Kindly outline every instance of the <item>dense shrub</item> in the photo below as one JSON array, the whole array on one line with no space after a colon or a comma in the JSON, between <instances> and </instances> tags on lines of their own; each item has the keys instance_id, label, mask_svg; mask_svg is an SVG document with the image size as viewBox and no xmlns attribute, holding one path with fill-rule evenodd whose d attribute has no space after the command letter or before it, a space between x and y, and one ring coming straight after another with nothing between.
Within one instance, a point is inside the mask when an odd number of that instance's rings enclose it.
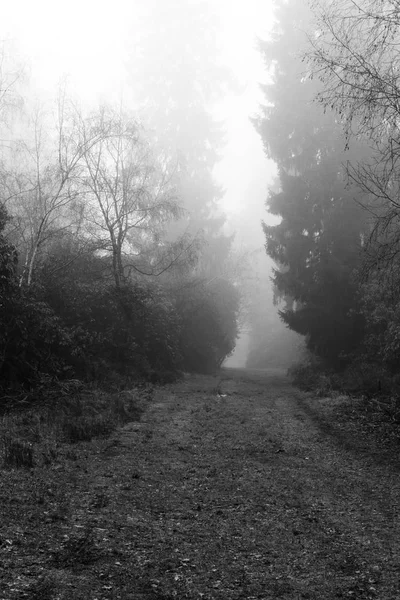
<instances>
[{"instance_id":1,"label":"dense shrub","mask_svg":"<svg viewBox=\"0 0 400 600\"><path fill-rule=\"evenodd\" d=\"M70 333L78 350L74 367L77 375L102 380L114 375L136 379L140 378L161 381L174 379L178 375L180 363L178 344L178 322L174 306L160 286L154 282L141 278L128 280L117 289L110 275L109 261L94 247L87 246L82 240L65 237L54 244L48 258L42 266L41 277L43 296L47 303L55 310Z\"/></svg>"},{"instance_id":2,"label":"dense shrub","mask_svg":"<svg viewBox=\"0 0 400 600\"><path fill-rule=\"evenodd\" d=\"M391 374L395 375L399 371L400 357L400 309L398 300L400 289L400 279L395 271L387 273L384 277L380 276L371 277L368 283L363 288L363 311L366 324L366 333L362 350L366 363L378 363Z\"/></svg>"},{"instance_id":3,"label":"dense shrub","mask_svg":"<svg viewBox=\"0 0 400 600\"><path fill-rule=\"evenodd\" d=\"M202 280L193 278L176 291L176 305L180 320L180 347L184 369L188 371L211 373L220 367L224 359L233 351L238 333L237 319L239 307L239 296L238 292L233 284L220 278L208 283Z\"/></svg>"},{"instance_id":4,"label":"dense shrub","mask_svg":"<svg viewBox=\"0 0 400 600\"><path fill-rule=\"evenodd\" d=\"M198 278L187 277L182 285L173 285L165 279L161 281L142 277L128 279L118 287L113 280L108 257L103 254L100 248L77 236L61 234L53 236L52 242L42 249L34 282L29 288L20 287L17 274L17 260L15 250L1 236L0 289L1 307L0 374L5 385L32 387L51 378L58 381L72 377L121 386L124 382L141 379L164 383L176 379L182 370L206 372L214 372L233 349L237 335L237 317L239 306L239 295L234 285L220 278L215 278L208 282Z\"/></svg>"},{"instance_id":5,"label":"dense shrub","mask_svg":"<svg viewBox=\"0 0 400 600\"><path fill-rule=\"evenodd\" d=\"M298 387L303 390L308 391L312 390L316 388L318 384L320 375L320 370L314 362L315 361L308 361L304 362L295 364L288 369L288 374L294 385Z\"/></svg>"},{"instance_id":6,"label":"dense shrub","mask_svg":"<svg viewBox=\"0 0 400 600\"><path fill-rule=\"evenodd\" d=\"M62 325L60 320L45 302L40 301L34 288L26 291L20 288L17 276L17 254L12 245L7 242L2 234L7 218L5 210L1 208L0 217L0 379L2 387L32 387L41 381L44 376L60 377L68 371L67 357L73 353L69 332Z\"/></svg>"},{"instance_id":7,"label":"dense shrub","mask_svg":"<svg viewBox=\"0 0 400 600\"><path fill-rule=\"evenodd\" d=\"M3 383L14 385L22 384L29 387L40 382L45 375L60 377L71 375L72 371L69 367L69 359L74 353L71 337L67 329L63 327L60 320L47 304L38 300L34 293L22 294L18 291L14 295L9 296L7 322L2 324L2 354L3 358L0 372Z\"/></svg>"}]
</instances>

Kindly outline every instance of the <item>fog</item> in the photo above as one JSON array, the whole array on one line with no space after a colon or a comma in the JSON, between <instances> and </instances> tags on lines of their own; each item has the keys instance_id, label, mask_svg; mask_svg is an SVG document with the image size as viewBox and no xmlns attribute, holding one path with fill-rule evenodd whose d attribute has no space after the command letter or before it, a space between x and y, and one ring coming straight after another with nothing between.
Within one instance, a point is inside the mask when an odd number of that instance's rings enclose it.
<instances>
[{"instance_id":1,"label":"fog","mask_svg":"<svg viewBox=\"0 0 400 600\"><path fill-rule=\"evenodd\" d=\"M269 215L265 202L278 174L277 164L268 157L254 122L265 101L264 86L273 82L273 69L267 65L258 47L258 39L270 39L275 17L272 5L258 0L246 2L170 0L166 2L117 0L113 4L89 1L61 7L53 2L17 2L6 5L0 31L3 42L1 115L3 138L10 142L3 146L3 199L8 216L6 233L17 252L19 285L46 290L42 299L51 304L62 283L44 281L52 260L66 256L66 235L70 236L68 249L93 246L91 261L109 260L110 279L117 285L150 285L152 293L161 288L178 312L190 311L180 294L188 286L203 286L205 297L217 310L222 340L212 349L215 363L230 353L237 336L236 349L226 364L262 368L288 365L300 356L298 338L280 319L271 277L279 262L266 255L263 224L278 225L282 217ZM127 176L133 197L126 203L126 190L117 186ZM56 303L52 308L66 324L69 318ZM225 304L229 323L222 324ZM233 299L239 289L239 308ZM65 263L71 265L78 259L70 257Z\"/></svg>"},{"instance_id":2,"label":"fog","mask_svg":"<svg viewBox=\"0 0 400 600\"><path fill-rule=\"evenodd\" d=\"M2 509L0 599L213 598L399 598L399 538L394 513L399 504L398 467L400 408L400 0L4 0L0 20L0 456Z\"/></svg>"}]
</instances>

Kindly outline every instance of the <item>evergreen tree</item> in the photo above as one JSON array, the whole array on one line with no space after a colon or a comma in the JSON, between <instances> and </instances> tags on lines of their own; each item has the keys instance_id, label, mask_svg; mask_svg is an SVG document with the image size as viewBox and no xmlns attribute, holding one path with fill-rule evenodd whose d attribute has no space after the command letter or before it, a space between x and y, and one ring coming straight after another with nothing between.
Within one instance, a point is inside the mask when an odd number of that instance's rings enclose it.
<instances>
[{"instance_id":1,"label":"evergreen tree","mask_svg":"<svg viewBox=\"0 0 400 600\"><path fill-rule=\"evenodd\" d=\"M135 43L135 52L130 63L135 98L141 108L145 121L154 132L160 147L170 156L174 157L179 184L179 201L186 211L186 217L172 227L172 235L184 230L201 237L205 243L205 255L212 255L215 244L220 248L221 229L225 218L218 207L224 192L214 179L213 171L224 141L221 123L217 122L212 114L212 107L221 96L225 87L231 84L231 77L226 68L218 64L218 22L208 2L188 2L184 0L169 0L163 3L153 0L146 3L146 9L140 21Z\"/></svg>"},{"instance_id":2,"label":"evergreen tree","mask_svg":"<svg viewBox=\"0 0 400 600\"><path fill-rule=\"evenodd\" d=\"M280 2L277 13L278 24L271 40L260 44L261 51L272 76L272 83L264 86L266 104L255 124L262 138L267 155L276 162L279 170L280 190L270 192L267 204L269 212L281 218L280 224L270 226L264 224L267 254L281 267L275 269L273 279L279 293L293 300L279 315L292 330L306 336L308 348L332 366L341 367L344 358L356 348L362 336L363 322L359 309L358 288L355 273L360 263L360 253L366 228L365 215L356 200L361 201L360 191L348 185L342 166L354 152L360 153L360 148L346 150L340 124L333 112L324 112L313 100L318 90L318 82L309 78L300 57L307 41L308 13L300 1Z\"/></svg>"}]
</instances>

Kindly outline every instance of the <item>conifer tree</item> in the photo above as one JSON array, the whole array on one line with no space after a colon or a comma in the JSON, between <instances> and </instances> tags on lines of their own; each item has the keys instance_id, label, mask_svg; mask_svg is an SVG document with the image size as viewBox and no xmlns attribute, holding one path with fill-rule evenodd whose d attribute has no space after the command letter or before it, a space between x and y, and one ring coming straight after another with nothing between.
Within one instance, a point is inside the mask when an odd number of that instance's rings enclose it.
<instances>
[{"instance_id":1,"label":"conifer tree","mask_svg":"<svg viewBox=\"0 0 400 600\"><path fill-rule=\"evenodd\" d=\"M361 152L360 148L346 149L341 127L334 112L325 111L314 101L319 83L308 76L306 65L300 60L307 41L308 13L298 0L280 3L277 13L278 23L272 39L259 45L266 64L272 74L272 82L264 87L266 103L255 123L263 141L267 156L276 162L279 170L280 190L270 192L267 202L269 212L281 218L280 224L270 226L264 224L267 254L280 266L274 270L273 281L279 293L293 300L280 313L282 319L293 330L306 336L308 348L336 369L344 364L346 356L356 348L362 336L363 325L358 306L358 286L355 275L360 263L360 257L366 225L365 215L356 200L360 201L360 191L349 186L343 168L343 163L350 159L352 152Z\"/></svg>"}]
</instances>

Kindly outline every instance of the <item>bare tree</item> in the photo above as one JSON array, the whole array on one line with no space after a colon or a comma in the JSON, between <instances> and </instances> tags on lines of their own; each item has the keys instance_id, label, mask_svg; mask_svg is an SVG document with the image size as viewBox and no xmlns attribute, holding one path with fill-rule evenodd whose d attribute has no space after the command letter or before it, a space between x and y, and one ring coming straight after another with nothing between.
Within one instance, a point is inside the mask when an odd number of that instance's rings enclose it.
<instances>
[{"instance_id":1,"label":"bare tree","mask_svg":"<svg viewBox=\"0 0 400 600\"><path fill-rule=\"evenodd\" d=\"M117 287L124 283L132 271L148 275L159 275L169 268L187 252L189 244L181 240L171 248L162 241L162 233L165 223L181 214L177 201L174 170L167 160L156 160L144 138L143 131L136 121L120 112L104 108L96 114L81 121L81 133L85 148L83 156L84 169L80 177L82 188L86 194L91 235L101 235L105 241L104 247L111 252L113 276ZM97 136L97 143L90 143Z\"/></svg>"},{"instance_id":2,"label":"bare tree","mask_svg":"<svg viewBox=\"0 0 400 600\"><path fill-rule=\"evenodd\" d=\"M348 133L364 134L378 143L382 136L386 137L390 135L392 126L397 128L400 107L399 102L399 48L400 4L398 0L365 0L359 3L354 0L313 0L311 3L316 17L315 32L309 36L313 49L306 55L314 67L313 72L323 81L324 86L318 97L325 105L334 108L341 114Z\"/></svg>"},{"instance_id":3,"label":"bare tree","mask_svg":"<svg viewBox=\"0 0 400 600\"><path fill-rule=\"evenodd\" d=\"M380 264L388 262L400 251L400 236L398 224L400 212L400 0L362 0L315 0L311 2L316 18L316 26L310 38L312 49L306 56L311 65L312 73L323 81L323 88L317 98L325 107L335 109L341 118L348 142L353 138L361 139L368 149L363 158L356 163L348 164L347 169L350 179L360 186L365 193L365 208L370 212L372 225L369 249L374 248L370 255L372 263Z\"/></svg>"},{"instance_id":4,"label":"bare tree","mask_svg":"<svg viewBox=\"0 0 400 600\"><path fill-rule=\"evenodd\" d=\"M23 106L23 100L19 90L19 85L24 79L24 70L22 66L18 64L14 57L11 56L10 48L11 44L6 41L0 41L0 124L7 124L12 112Z\"/></svg>"},{"instance_id":5,"label":"bare tree","mask_svg":"<svg viewBox=\"0 0 400 600\"><path fill-rule=\"evenodd\" d=\"M40 252L52 236L72 227L72 223L80 213L78 204L82 199L82 191L79 186L82 169L82 160L88 147L96 143L105 132L93 131L91 138L82 138L79 123L79 114L74 106L66 100L65 90L58 97L54 124L42 108L37 108L29 119L22 138L12 142L8 159L1 178L1 190L4 203L9 206L14 218L14 224L18 231L20 251L23 261L23 267L20 277L20 285L29 287L32 283L35 270Z\"/></svg>"}]
</instances>

